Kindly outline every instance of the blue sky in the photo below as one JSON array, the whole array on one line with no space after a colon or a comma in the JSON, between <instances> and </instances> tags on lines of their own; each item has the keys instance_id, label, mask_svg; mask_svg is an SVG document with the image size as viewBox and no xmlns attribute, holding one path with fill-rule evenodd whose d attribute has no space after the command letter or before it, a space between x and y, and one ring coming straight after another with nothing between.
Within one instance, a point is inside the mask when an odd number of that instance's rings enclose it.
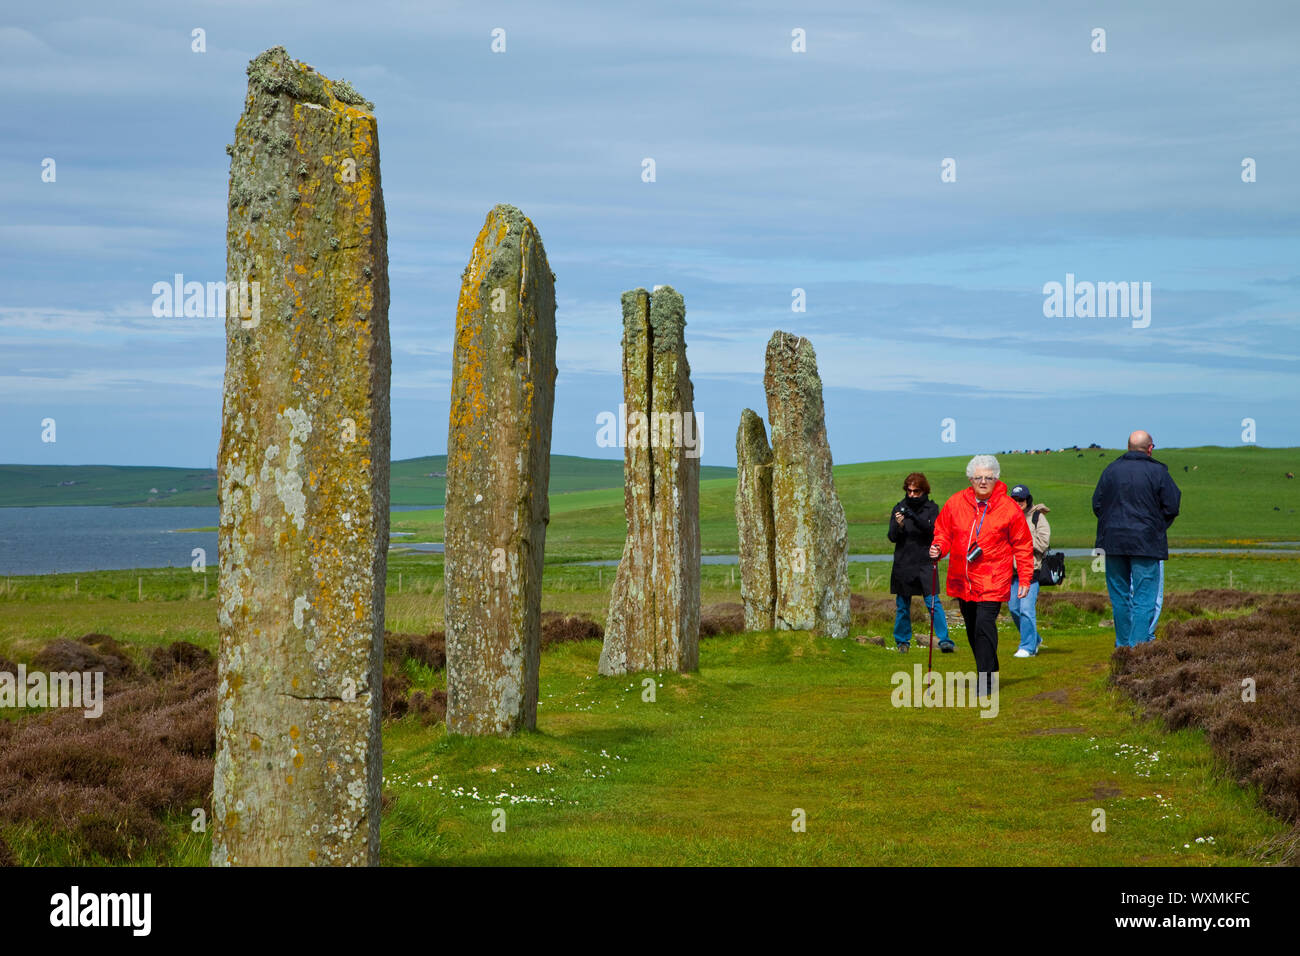
<instances>
[{"instance_id":1,"label":"blue sky","mask_svg":"<svg viewBox=\"0 0 1300 956\"><path fill-rule=\"evenodd\" d=\"M596 444L596 416L620 402L621 291L670 283L686 297L688 347L707 464L734 464L734 434L743 406L766 414L762 377L765 342L776 328L810 337L826 384L827 429L837 463L1121 441L1133 427L1149 428L1160 446L1239 443L1248 416L1262 445L1300 445L1300 52L1300 7L1290 3L872 3L626 4L365 2L171 4L128 1L9 6L0 20L0 88L7 94L0 169L0 462L213 465L219 438L225 331L219 319L153 319L153 282L223 279L229 141L243 103L248 59L276 44L333 78L347 78L376 106L390 245L393 457L445 452L452 334L460 275L487 210L498 201L516 204L538 225L557 279L558 372L553 451L616 458ZM1044 318L1043 284L1076 280L1151 282L1152 322L1140 330L1123 318ZM57 420L57 443L40 441L45 417ZM940 182L940 163L955 158L957 182ZM1257 182L1242 183L1242 158L1256 160ZM792 289L806 290L807 312L791 312ZM956 420L956 443L941 442L942 419ZM806 30L807 53L791 51L793 29ZM206 31L206 53L191 52L193 28ZM490 51L495 27L506 30L506 52ZM641 181L644 157L656 160L656 182ZM56 160L56 182L41 182L44 158ZM1106 53L1091 52L1096 27L1106 30Z\"/></svg>"}]
</instances>

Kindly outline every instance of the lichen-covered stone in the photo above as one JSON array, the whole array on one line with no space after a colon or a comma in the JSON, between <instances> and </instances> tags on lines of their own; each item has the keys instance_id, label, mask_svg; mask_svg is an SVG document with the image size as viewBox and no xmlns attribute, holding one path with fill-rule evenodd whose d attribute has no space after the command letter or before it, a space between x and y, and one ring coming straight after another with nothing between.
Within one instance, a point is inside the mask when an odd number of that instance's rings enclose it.
<instances>
[{"instance_id":1,"label":"lichen-covered stone","mask_svg":"<svg viewBox=\"0 0 1300 956\"><path fill-rule=\"evenodd\" d=\"M539 679L541 589L548 508L549 461L556 362L554 279L539 234L529 219L511 205L497 205L491 210L477 238L463 276L456 322L446 483L445 538L445 616L447 659L447 727L450 734L507 734L535 727Z\"/></svg>"},{"instance_id":2,"label":"lichen-covered stone","mask_svg":"<svg viewBox=\"0 0 1300 956\"><path fill-rule=\"evenodd\" d=\"M763 420L752 410L747 408L742 411L736 439L737 481L735 512L738 531L741 592L746 630L772 630L775 626L774 618L776 595L774 523L772 489L773 457Z\"/></svg>"},{"instance_id":3,"label":"lichen-covered stone","mask_svg":"<svg viewBox=\"0 0 1300 956\"><path fill-rule=\"evenodd\" d=\"M822 389L812 345L808 339L777 330L767 345L764 382L767 396L773 460L772 491L774 525L776 586L775 624L778 629L813 630L822 637L847 637L850 615L847 563L847 525L832 473L832 459L826 433Z\"/></svg>"},{"instance_id":4,"label":"lichen-covered stone","mask_svg":"<svg viewBox=\"0 0 1300 956\"><path fill-rule=\"evenodd\" d=\"M700 577L699 495L699 426L693 409L693 390L684 342L685 311L683 297L669 286L658 287L652 294L641 288L623 293L623 368L627 429L624 469L627 534L609 605L599 672L606 675L655 670L689 671L698 668Z\"/></svg>"},{"instance_id":5,"label":"lichen-covered stone","mask_svg":"<svg viewBox=\"0 0 1300 956\"><path fill-rule=\"evenodd\" d=\"M369 110L334 96L332 82L276 47L250 63L248 93L231 150L226 286L257 282L260 294L232 295L226 317L227 355L219 468L220 634L212 860L215 865L361 865L378 863L381 766L380 705L385 573L389 530L390 372L386 235L375 118Z\"/></svg>"}]
</instances>

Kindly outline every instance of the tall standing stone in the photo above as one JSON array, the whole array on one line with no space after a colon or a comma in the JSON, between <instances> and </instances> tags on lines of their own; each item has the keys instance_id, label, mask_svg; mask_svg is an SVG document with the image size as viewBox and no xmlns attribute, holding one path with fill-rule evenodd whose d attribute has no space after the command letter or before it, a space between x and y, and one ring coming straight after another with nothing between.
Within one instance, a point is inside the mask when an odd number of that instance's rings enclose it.
<instances>
[{"instance_id":1,"label":"tall standing stone","mask_svg":"<svg viewBox=\"0 0 1300 956\"><path fill-rule=\"evenodd\" d=\"M539 235L532 222L513 206L499 204L491 210L477 238L463 276L456 321L446 482L445 539L445 625L447 642L448 732L467 735L506 734L535 727L539 680L541 586L546 528L549 518L548 491L556 348L554 279Z\"/></svg>"},{"instance_id":2,"label":"tall standing stone","mask_svg":"<svg viewBox=\"0 0 1300 956\"><path fill-rule=\"evenodd\" d=\"M773 457L763 420L753 410L747 408L742 411L736 439L737 467L737 483L735 510L738 532L742 598L746 630L772 630L775 626L776 579L773 501L772 494Z\"/></svg>"},{"instance_id":3,"label":"tall standing stone","mask_svg":"<svg viewBox=\"0 0 1300 956\"><path fill-rule=\"evenodd\" d=\"M683 297L669 286L659 286L652 294L641 288L623 293L623 366L626 432L624 472L627 534L610 601L598 671L606 675L655 670L689 671L698 668L700 577L699 492L700 428L693 409L693 390L684 342L685 312Z\"/></svg>"},{"instance_id":4,"label":"tall standing stone","mask_svg":"<svg viewBox=\"0 0 1300 956\"><path fill-rule=\"evenodd\" d=\"M849 588L847 574L847 524L833 479L831 454L826 434L822 389L813 348L810 340L777 330L767 345L764 382L767 396L773 458L772 486L777 594L774 619L778 629L813 630L822 637L847 637L849 622Z\"/></svg>"},{"instance_id":5,"label":"tall standing stone","mask_svg":"<svg viewBox=\"0 0 1300 956\"><path fill-rule=\"evenodd\" d=\"M381 771L380 701L386 560L389 534L390 368L386 234L374 109L344 82L332 82L276 47L250 62L248 94L232 148L227 239L227 355L219 461L220 638L212 861L216 865L360 865L378 863Z\"/></svg>"}]
</instances>

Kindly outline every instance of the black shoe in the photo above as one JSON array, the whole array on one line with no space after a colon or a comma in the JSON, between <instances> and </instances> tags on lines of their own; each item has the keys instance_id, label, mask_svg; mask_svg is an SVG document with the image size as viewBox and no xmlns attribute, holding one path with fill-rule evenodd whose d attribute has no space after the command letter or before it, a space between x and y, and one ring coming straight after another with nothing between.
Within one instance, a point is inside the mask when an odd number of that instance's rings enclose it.
<instances>
[{"instance_id":1,"label":"black shoe","mask_svg":"<svg viewBox=\"0 0 1300 956\"><path fill-rule=\"evenodd\" d=\"M942 653L953 653L955 650L955 644L952 642L943 642L939 645Z\"/></svg>"},{"instance_id":2,"label":"black shoe","mask_svg":"<svg viewBox=\"0 0 1300 956\"><path fill-rule=\"evenodd\" d=\"M906 642L902 643L896 643L895 647L894 649L899 652L910 652L911 648L910 642Z\"/></svg>"}]
</instances>

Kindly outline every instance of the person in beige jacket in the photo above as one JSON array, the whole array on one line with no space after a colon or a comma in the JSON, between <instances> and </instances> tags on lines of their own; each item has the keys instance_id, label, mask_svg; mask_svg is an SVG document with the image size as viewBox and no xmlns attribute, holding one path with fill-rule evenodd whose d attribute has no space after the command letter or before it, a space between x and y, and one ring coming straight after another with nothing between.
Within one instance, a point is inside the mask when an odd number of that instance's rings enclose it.
<instances>
[{"instance_id":1,"label":"person in beige jacket","mask_svg":"<svg viewBox=\"0 0 1300 956\"><path fill-rule=\"evenodd\" d=\"M1043 643L1036 624L1036 603L1039 587L1036 575L1042 564L1042 559L1050 544L1050 526L1045 514L1051 510L1044 504L1034 504L1032 496L1027 486L1018 483L1008 494L1021 508L1030 527L1033 546L1034 580L1026 597L1019 598L1015 587L1011 588L1007 607L1020 634L1020 643L1014 657L1023 658L1036 656Z\"/></svg>"}]
</instances>

